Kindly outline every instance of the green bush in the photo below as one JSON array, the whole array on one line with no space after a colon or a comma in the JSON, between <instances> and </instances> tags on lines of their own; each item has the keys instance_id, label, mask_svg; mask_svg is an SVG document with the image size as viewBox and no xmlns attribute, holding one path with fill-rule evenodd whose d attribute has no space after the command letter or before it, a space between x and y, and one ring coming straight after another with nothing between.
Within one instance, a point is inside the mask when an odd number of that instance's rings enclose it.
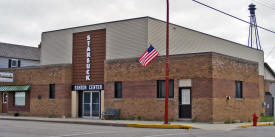
<instances>
[{"instance_id":1,"label":"green bush","mask_svg":"<svg viewBox=\"0 0 275 137\"><path fill-rule=\"evenodd\" d=\"M274 121L273 116L260 116L259 120L257 121L262 122L273 122Z\"/></svg>"},{"instance_id":2,"label":"green bush","mask_svg":"<svg viewBox=\"0 0 275 137\"><path fill-rule=\"evenodd\" d=\"M224 124L228 124L232 123L228 120L229 121L225 121Z\"/></svg>"}]
</instances>

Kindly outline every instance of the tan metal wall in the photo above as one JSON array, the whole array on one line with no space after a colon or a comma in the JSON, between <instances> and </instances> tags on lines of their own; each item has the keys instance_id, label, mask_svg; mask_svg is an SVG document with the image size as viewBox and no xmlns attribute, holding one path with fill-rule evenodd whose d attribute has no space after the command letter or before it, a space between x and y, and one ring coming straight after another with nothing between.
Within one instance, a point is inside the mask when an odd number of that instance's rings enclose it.
<instances>
[{"instance_id":1,"label":"tan metal wall","mask_svg":"<svg viewBox=\"0 0 275 137\"><path fill-rule=\"evenodd\" d=\"M165 55L165 23L152 18L140 18L138 19L134 19L89 26L61 30L43 33L42 36L41 65L67 63L72 63L72 33L101 29L106 29L106 60L140 57L151 42L160 54L161 55ZM258 62L259 66L259 74L263 76L264 74L264 52L257 50L229 41L205 34L196 31L173 25L170 25L170 54L185 54L190 53L211 52L215 52L252 61Z\"/></svg>"},{"instance_id":2,"label":"tan metal wall","mask_svg":"<svg viewBox=\"0 0 275 137\"><path fill-rule=\"evenodd\" d=\"M41 61L41 65L55 64L68 63L72 63L72 53L73 33L101 29L106 29L106 59L118 59L141 56L141 52L145 51L147 43L147 18L142 18L138 19L132 20L127 20L119 22L115 22L103 24L73 28L42 33L42 40Z\"/></svg>"},{"instance_id":3,"label":"tan metal wall","mask_svg":"<svg viewBox=\"0 0 275 137\"><path fill-rule=\"evenodd\" d=\"M42 65L57 64L72 63L72 57L73 33L86 31L90 30L94 30L106 28L106 24L102 24L100 25L88 26L84 27L67 29L49 32L44 33L42 34L41 47L41 59L40 64Z\"/></svg>"},{"instance_id":4,"label":"tan metal wall","mask_svg":"<svg viewBox=\"0 0 275 137\"><path fill-rule=\"evenodd\" d=\"M107 24L107 30L106 28L107 33L106 40L106 58L107 60L114 59L120 59L137 57L141 56L144 51L146 50L147 46L147 18L141 18L143 19L132 20Z\"/></svg>"},{"instance_id":5,"label":"tan metal wall","mask_svg":"<svg viewBox=\"0 0 275 137\"><path fill-rule=\"evenodd\" d=\"M257 50L232 42L215 37L210 35L204 34L199 32L174 25L170 25L170 54L184 54L191 53L210 52L214 52L223 54L244 59L251 61L258 62L259 66L259 74L263 76L264 74L264 52ZM165 55L165 38L166 26L165 22L161 22L161 21L149 18L148 23L148 42L152 43L157 50L161 55Z\"/></svg>"}]
</instances>

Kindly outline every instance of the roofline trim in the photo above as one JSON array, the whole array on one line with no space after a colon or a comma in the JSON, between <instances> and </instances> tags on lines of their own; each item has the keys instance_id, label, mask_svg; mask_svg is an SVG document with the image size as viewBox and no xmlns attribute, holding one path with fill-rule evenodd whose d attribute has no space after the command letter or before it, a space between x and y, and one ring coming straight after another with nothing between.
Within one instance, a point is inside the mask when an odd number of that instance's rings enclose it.
<instances>
[{"instance_id":1,"label":"roofline trim","mask_svg":"<svg viewBox=\"0 0 275 137\"><path fill-rule=\"evenodd\" d=\"M148 16L144 16L142 17L132 18L128 19L124 19L115 21L111 21L100 23L99 23L88 25L79 26L75 27L71 27L62 29L54 30L42 32L42 35L44 33L48 33L53 32L65 30L72 29L80 28L84 27L88 27L93 26L107 24L111 23L122 22L132 20L140 19L147 18L152 18Z\"/></svg>"},{"instance_id":2,"label":"roofline trim","mask_svg":"<svg viewBox=\"0 0 275 137\"><path fill-rule=\"evenodd\" d=\"M19 58L7 56L0 56L0 57L10 59L21 59L35 61L40 61L40 57L39 59L35 59L25 58Z\"/></svg>"},{"instance_id":3,"label":"roofline trim","mask_svg":"<svg viewBox=\"0 0 275 137\"><path fill-rule=\"evenodd\" d=\"M59 31L71 29L81 28L84 27L88 27L93 26L106 24L120 22L132 20L142 19L145 18L159 21L165 23L166 23L165 21L152 17L148 16L145 16L141 17L134 18L119 20L115 21L111 21L107 22L99 23L88 25L79 26L75 27L66 28L62 29L49 31L43 32L42 31L42 35L43 33L47 33ZM173 23L169 23L169 24L182 28L196 32L212 37L222 40L240 45L247 48L255 50L262 52L263 52L263 50L259 50L251 47L249 47L246 45L241 44L233 41L222 38L212 35L202 32L192 29L181 26Z\"/></svg>"},{"instance_id":4,"label":"roofline trim","mask_svg":"<svg viewBox=\"0 0 275 137\"><path fill-rule=\"evenodd\" d=\"M271 67L265 62L264 65L271 73L273 76L274 77L275 77L275 73Z\"/></svg>"},{"instance_id":5,"label":"roofline trim","mask_svg":"<svg viewBox=\"0 0 275 137\"><path fill-rule=\"evenodd\" d=\"M5 44L13 46L17 46L27 48L31 48L40 49L38 47L34 47L25 45L22 45L10 43L0 42L0 44Z\"/></svg>"}]
</instances>

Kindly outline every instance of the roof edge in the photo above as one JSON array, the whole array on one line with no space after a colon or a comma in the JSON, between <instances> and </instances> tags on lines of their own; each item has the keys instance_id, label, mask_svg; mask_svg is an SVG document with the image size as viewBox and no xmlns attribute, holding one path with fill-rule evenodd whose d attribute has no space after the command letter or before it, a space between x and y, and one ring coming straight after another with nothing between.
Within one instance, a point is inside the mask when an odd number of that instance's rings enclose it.
<instances>
[{"instance_id":1,"label":"roof edge","mask_svg":"<svg viewBox=\"0 0 275 137\"><path fill-rule=\"evenodd\" d=\"M89 25L78 26L76 27L72 27L61 29L48 31L42 32L42 34L44 33L48 33L53 32L65 30L78 28L85 27L100 25L105 24L120 22L132 20L141 19L145 18L154 20L159 21L165 23L167 22L153 17L147 16L141 16L143 17L139 17L127 19L123 19L115 21L111 21L100 23L93 24ZM262 52L263 52L263 50L259 50L251 47L249 47L246 45L232 41L224 38L220 38L220 37L209 34L199 31L192 29L179 25L175 24L170 22L169 24L182 28L196 32L212 37L222 40L229 42L234 43L247 48L255 50Z\"/></svg>"},{"instance_id":2,"label":"roof edge","mask_svg":"<svg viewBox=\"0 0 275 137\"><path fill-rule=\"evenodd\" d=\"M169 24L182 28L196 32L206 35L212 37L222 40L229 42L234 43L241 46L251 49L256 50L262 52L263 52L263 50L259 50L251 47L249 47L246 45L232 41L227 39L216 36L209 34L196 30L192 29L182 26L175 24L170 22ZM151 17L147 17L150 19L155 20L165 23L167 22L156 18Z\"/></svg>"},{"instance_id":3,"label":"roof edge","mask_svg":"<svg viewBox=\"0 0 275 137\"><path fill-rule=\"evenodd\" d=\"M275 77L275 73L271 67L265 62L264 65L271 73L273 76L274 77Z\"/></svg>"},{"instance_id":4,"label":"roof edge","mask_svg":"<svg viewBox=\"0 0 275 137\"><path fill-rule=\"evenodd\" d=\"M42 32L42 34L45 33L47 33L59 31L71 29L74 29L84 27L88 27L98 25L106 24L120 22L126 21L140 19L147 18L151 18L153 17L145 16L141 16L143 17L139 17L127 19L123 19L115 21L109 21L101 23L92 24L88 25L84 25L75 27L64 28L62 29L54 30Z\"/></svg>"},{"instance_id":5,"label":"roof edge","mask_svg":"<svg viewBox=\"0 0 275 137\"><path fill-rule=\"evenodd\" d=\"M38 47L34 47L25 45L14 44L12 43L0 42L0 44L5 44L13 46L18 46L26 48L31 48L40 49Z\"/></svg>"}]
</instances>

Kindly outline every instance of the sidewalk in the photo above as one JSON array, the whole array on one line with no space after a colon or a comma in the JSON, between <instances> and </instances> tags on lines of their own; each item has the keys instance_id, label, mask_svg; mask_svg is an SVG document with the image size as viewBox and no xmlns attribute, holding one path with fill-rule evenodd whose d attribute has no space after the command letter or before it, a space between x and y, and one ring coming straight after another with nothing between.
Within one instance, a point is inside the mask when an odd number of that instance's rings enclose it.
<instances>
[{"instance_id":1,"label":"sidewalk","mask_svg":"<svg viewBox=\"0 0 275 137\"><path fill-rule=\"evenodd\" d=\"M13 120L30 121L49 122L63 123L80 124L98 125L113 126L127 127L129 125L133 125L130 127L143 127L141 126L133 126L137 124L140 125L151 125L152 128L156 125L163 125L163 121L144 121L124 120L102 120L98 119L78 118L55 118L35 117L25 117L19 116L21 117L7 116L0 116L0 120ZM207 123L191 122L185 122L178 121L174 122L170 122L171 125L191 125L191 128L206 130L223 130L228 131L239 128L245 123L225 124L211 124Z\"/></svg>"}]
</instances>

